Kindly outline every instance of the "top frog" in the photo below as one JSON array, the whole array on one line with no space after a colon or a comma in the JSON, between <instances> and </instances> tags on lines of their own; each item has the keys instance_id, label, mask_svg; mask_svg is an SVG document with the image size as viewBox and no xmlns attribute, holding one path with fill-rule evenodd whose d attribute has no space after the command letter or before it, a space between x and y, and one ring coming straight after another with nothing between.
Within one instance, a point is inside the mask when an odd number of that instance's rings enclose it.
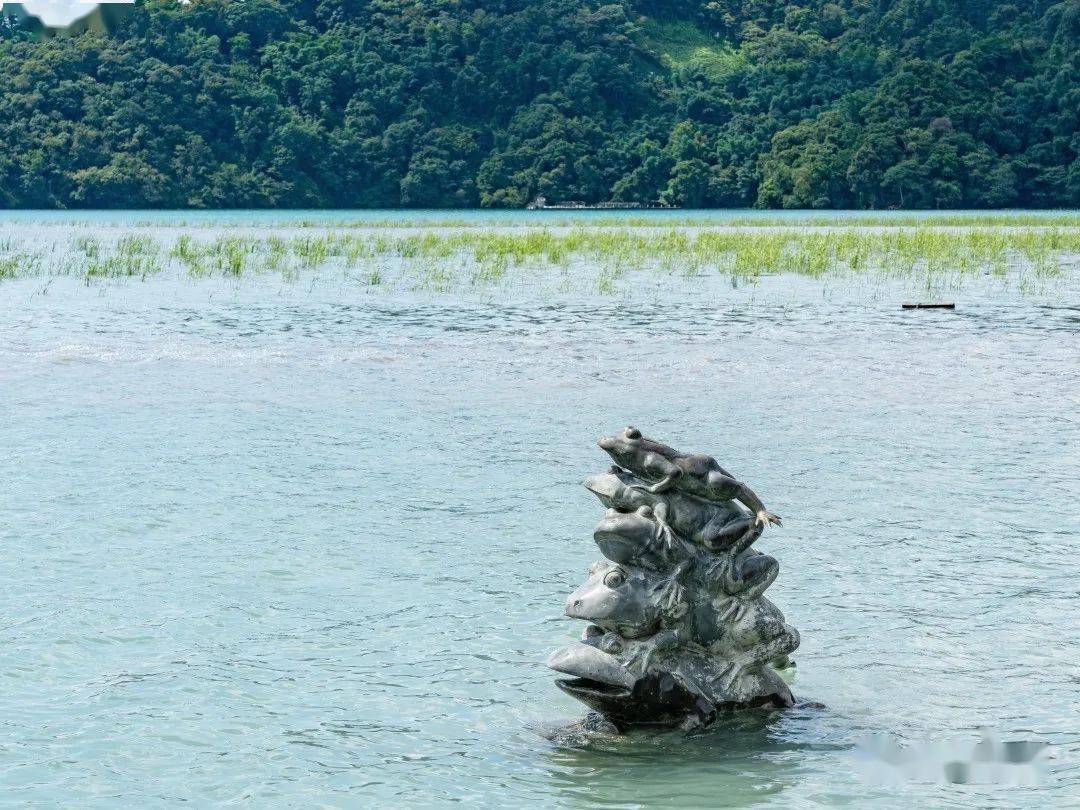
<instances>
[{"instance_id":1,"label":"top frog","mask_svg":"<svg viewBox=\"0 0 1080 810\"><path fill-rule=\"evenodd\" d=\"M754 513L757 524L764 526L769 523L781 525L780 517L769 512L755 493L722 468L713 457L701 454L683 454L668 446L644 437L637 428L627 427L619 435L601 438L597 444L621 467L638 476L654 483L644 489L650 493L657 494L675 490L714 502L739 501Z\"/></svg>"}]
</instances>

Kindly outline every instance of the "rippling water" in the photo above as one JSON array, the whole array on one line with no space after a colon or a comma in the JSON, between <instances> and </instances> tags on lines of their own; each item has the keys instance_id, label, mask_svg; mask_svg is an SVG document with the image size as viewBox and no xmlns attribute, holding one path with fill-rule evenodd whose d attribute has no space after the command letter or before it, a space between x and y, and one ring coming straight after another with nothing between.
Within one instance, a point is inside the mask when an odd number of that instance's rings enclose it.
<instances>
[{"instance_id":1,"label":"rippling water","mask_svg":"<svg viewBox=\"0 0 1080 810\"><path fill-rule=\"evenodd\" d=\"M331 283L158 279L90 288L71 280L6 282L0 292L0 777L0 802L117 806L221 803L304 806L484 805L591 806L951 807L1080 804L1079 663L1080 304L1070 290L1039 299L988 288L959 294L957 311L900 312L900 289L779 276L748 290L718 279L621 296L371 294ZM591 742L549 740L551 730L584 712L556 689L542 659L582 630L561 616L563 600L598 554L590 535L602 509L579 482L608 465L594 439L630 422L682 448L711 452L748 482L785 521L758 545L781 560L781 575L768 594L803 633L794 692L827 708L738 716L701 735L651 734ZM1049 775L1043 789L919 784L883 789L854 776L852 746L865 733L886 732L909 742L975 736L981 728L1052 745Z\"/></svg>"}]
</instances>

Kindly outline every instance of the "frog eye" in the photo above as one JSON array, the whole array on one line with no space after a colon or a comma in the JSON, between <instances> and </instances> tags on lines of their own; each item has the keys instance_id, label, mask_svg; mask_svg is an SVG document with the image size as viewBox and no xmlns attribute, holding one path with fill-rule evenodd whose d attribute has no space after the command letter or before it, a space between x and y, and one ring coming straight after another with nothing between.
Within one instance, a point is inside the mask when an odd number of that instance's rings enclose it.
<instances>
[{"instance_id":1,"label":"frog eye","mask_svg":"<svg viewBox=\"0 0 1080 810\"><path fill-rule=\"evenodd\" d=\"M609 633L603 637L600 643L600 649L604 652L611 654L618 654L622 652L623 648L623 644L621 638L617 635L613 633Z\"/></svg>"},{"instance_id":2,"label":"frog eye","mask_svg":"<svg viewBox=\"0 0 1080 810\"><path fill-rule=\"evenodd\" d=\"M641 432L637 429L633 427L627 427L624 434L628 439L637 440L642 438Z\"/></svg>"},{"instance_id":3,"label":"frog eye","mask_svg":"<svg viewBox=\"0 0 1080 810\"><path fill-rule=\"evenodd\" d=\"M619 570L612 570L604 578L604 583L608 588L617 589L625 583L626 579L625 574Z\"/></svg>"}]
</instances>

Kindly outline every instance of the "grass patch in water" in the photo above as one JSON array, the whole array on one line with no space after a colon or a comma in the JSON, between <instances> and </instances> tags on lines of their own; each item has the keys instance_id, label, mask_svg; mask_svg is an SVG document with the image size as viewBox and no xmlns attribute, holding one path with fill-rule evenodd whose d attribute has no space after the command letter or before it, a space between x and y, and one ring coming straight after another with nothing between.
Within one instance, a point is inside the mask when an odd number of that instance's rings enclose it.
<instances>
[{"instance_id":1,"label":"grass patch in water","mask_svg":"<svg viewBox=\"0 0 1080 810\"><path fill-rule=\"evenodd\" d=\"M612 292L630 268L690 277L712 272L750 279L783 271L816 278L830 274L881 274L900 277L924 276L929 283L946 276L963 278L983 272L1005 277L1012 269L1043 279L1053 278L1080 259L1080 226L943 227L936 224L910 227L812 229L789 227L758 229L714 227L696 229L611 227L533 228L517 230L429 229L416 232L341 231L295 235L218 235L207 240L200 232L181 234L170 243L145 233L125 233L112 242L81 234L43 271L47 275L80 275L86 278L150 277L171 268L194 277L275 273L294 281L300 271L360 269L366 285L384 287L399 282L436 291L501 284L516 270L531 272L585 268L600 292ZM42 274L41 252L10 238L0 245L0 279Z\"/></svg>"}]
</instances>

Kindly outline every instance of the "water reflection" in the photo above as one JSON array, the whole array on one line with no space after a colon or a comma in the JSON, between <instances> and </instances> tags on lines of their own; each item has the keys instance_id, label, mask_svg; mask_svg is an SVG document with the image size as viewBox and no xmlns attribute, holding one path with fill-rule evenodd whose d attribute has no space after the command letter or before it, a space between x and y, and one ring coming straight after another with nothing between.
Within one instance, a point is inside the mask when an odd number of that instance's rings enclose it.
<instances>
[{"instance_id":1,"label":"water reflection","mask_svg":"<svg viewBox=\"0 0 1080 810\"><path fill-rule=\"evenodd\" d=\"M842 750L842 746L807 743L793 738L784 726L798 720L799 715L820 710L794 710L790 712L756 711L719 719L711 728L691 733L676 731L634 731L623 736L573 735L567 738L554 731L548 775L558 795L570 806L710 806L749 807L782 797L784 790L803 779L805 754Z\"/></svg>"}]
</instances>

